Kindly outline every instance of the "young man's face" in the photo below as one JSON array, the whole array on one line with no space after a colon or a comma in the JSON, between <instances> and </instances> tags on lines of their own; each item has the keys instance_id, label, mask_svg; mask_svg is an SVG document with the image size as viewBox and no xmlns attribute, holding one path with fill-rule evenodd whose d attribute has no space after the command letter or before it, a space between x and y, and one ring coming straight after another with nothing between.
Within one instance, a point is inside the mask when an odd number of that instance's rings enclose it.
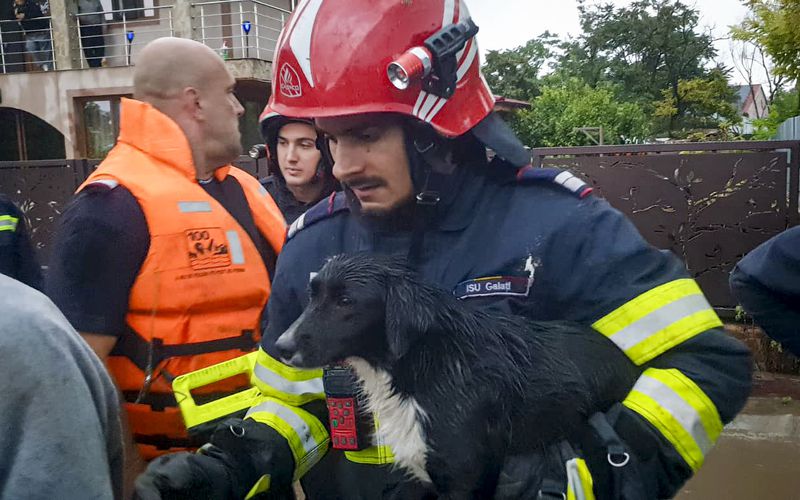
<instances>
[{"instance_id":1,"label":"young man's face","mask_svg":"<svg viewBox=\"0 0 800 500\"><path fill-rule=\"evenodd\" d=\"M317 131L309 124L298 122L285 124L278 132L276 149L279 168L288 186L297 187L305 186L314 183L317 179L316 175L318 166L321 159L321 153L316 146Z\"/></svg>"},{"instance_id":2,"label":"young man's face","mask_svg":"<svg viewBox=\"0 0 800 500\"><path fill-rule=\"evenodd\" d=\"M386 114L364 114L349 116L317 119L317 125L326 134L334 162L333 174L340 182L350 188L360 202L363 213L369 215L382 215L388 213L406 203L413 195L413 187L405 144L404 131L399 117Z\"/></svg>"}]
</instances>

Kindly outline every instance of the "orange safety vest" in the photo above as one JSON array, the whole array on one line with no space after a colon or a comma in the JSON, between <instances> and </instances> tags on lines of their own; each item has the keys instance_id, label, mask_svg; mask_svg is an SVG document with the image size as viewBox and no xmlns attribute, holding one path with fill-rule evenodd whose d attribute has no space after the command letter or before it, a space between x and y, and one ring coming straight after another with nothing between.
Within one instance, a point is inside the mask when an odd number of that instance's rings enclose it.
<instances>
[{"instance_id":1,"label":"orange safety vest","mask_svg":"<svg viewBox=\"0 0 800 500\"><path fill-rule=\"evenodd\" d=\"M77 190L96 182L121 184L133 194L143 211L150 234L149 251L130 292L127 323L130 328L118 341L106 362L125 398L131 429L144 457L150 459L164 453L193 447L183 423L171 386L171 378L239 356L257 347L260 336L259 322L270 291L270 277L255 244L230 213L197 183L188 141L176 123L149 105L138 101L123 99L119 141L98 168ZM255 178L231 165L217 170L214 175L220 181L230 174L240 183L258 229L277 254L286 238L285 222L277 206ZM247 379L223 381L201 391L199 398L231 393L248 385Z\"/></svg>"}]
</instances>

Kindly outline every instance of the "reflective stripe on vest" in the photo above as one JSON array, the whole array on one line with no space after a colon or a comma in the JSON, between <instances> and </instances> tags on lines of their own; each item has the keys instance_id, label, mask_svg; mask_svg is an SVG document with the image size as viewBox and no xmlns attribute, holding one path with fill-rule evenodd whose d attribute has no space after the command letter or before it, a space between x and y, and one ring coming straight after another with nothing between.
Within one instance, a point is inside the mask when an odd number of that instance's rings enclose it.
<instances>
[{"instance_id":1,"label":"reflective stripe on vest","mask_svg":"<svg viewBox=\"0 0 800 500\"><path fill-rule=\"evenodd\" d=\"M251 381L265 396L275 397L294 405L299 406L318 399L324 399L324 394L322 378L322 370L309 370L290 367L273 358L261 348L259 350Z\"/></svg>"},{"instance_id":2,"label":"reflective stripe on vest","mask_svg":"<svg viewBox=\"0 0 800 500\"><path fill-rule=\"evenodd\" d=\"M299 479L321 459L327 451L330 440L327 429L324 424L311 414L300 408L288 405L276 399L266 398L263 402L252 408L248 411L245 417L267 425L274 429L286 439L295 460L295 469L294 480Z\"/></svg>"},{"instance_id":3,"label":"reflective stripe on vest","mask_svg":"<svg viewBox=\"0 0 800 500\"><path fill-rule=\"evenodd\" d=\"M593 481L592 476L584 460L576 458L566 462L566 470L568 483L567 494L567 500L595 500L593 489Z\"/></svg>"},{"instance_id":4,"label":"reflective stripe on vest","mask_svg":"<svg viewBox=\"0 0 800 500\"><path fill-rule=\"evenodd\" d=\"M722 326L722 323L693 279L680 279L659 286L648 291L621 306L596 322L592 326L622 349L635 364L642 365L675 346L709 329Z\"/></svg>"},{"instance_id":5,"label":"reflective stripe on vest","mask_svg":"<svg viewBox=\"0 0 800 500\"><path fill-rule=\"evenodd\" d=\"M704 457L712 447L721 433L723 426L721 419L715 406L705 393L690 379L677 369L660 370L651 368L645 371L622 404L643 417L661 432L683 458L693 471L697 471L704 461Z\"/></svg>"},{"instance_id":6,"label":"reflective stripe on vest","mask_svg":"<svg viewBox=\"0 0 800 500\"><path fill-rule=\"evenodd\" d=\"M0 231L6 231L15 232L18 226L19 218L8 215L0 215Z\"/></svg>"}]
</instances>

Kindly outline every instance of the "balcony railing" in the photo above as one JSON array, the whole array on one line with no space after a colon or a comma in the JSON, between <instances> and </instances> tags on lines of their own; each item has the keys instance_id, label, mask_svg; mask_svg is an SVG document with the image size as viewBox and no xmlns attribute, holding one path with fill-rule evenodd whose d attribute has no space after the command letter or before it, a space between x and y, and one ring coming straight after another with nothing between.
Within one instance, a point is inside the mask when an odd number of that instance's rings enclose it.
<instances>
[{"instance_id":1,"label":"balcony railing","mask_svg":"<svg viewBox=\"0 0 800 500\"><path fill-rule=\"evenodd\" d=\"M25 71L29 69L33 71L47 71L56 69L56 62L54 58L52 25L50 17L35 18L47 22L47 29L25 31L17 21L0 21L0 67L3 73Z\"/></svg>"},{"instance_id":2,"label":"balcony railing","mask_svg":"<svg viewBox=\"0 0 800 500\"><path fill-rule=\"evenodd\" d=\"M111 10L100 13L86 13L76 15L76 28L79 32L80 68L106 66L125 66L134 64L138 50L154 39L173 35L173 6L168 5L142 8ZM98 14L102 14L104 22L97 23L95 19Z\"/></svg>"},{"instance_id":3,"label":"balcony railing","mask_svg":"<svg viewBox=\"0 0 800 500\"><path fill-rule=\"evenodd\" d=\"M216 50L225 59L252 59L271 60L278 37L285 22L291 15L291 11L256 0L218 0L192 3L192 18L193 38Z\"/></svg>"}]
</instances>

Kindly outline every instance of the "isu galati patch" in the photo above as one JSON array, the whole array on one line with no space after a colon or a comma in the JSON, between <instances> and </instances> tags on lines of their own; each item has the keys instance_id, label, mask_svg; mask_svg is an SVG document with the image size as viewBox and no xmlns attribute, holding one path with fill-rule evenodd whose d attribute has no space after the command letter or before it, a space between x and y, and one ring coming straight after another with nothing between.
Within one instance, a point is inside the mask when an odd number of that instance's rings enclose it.
<instances>
[{"instance_id":1,"label":"isu galati patch","mask_svg":"<svg viewBox=\"0 0 800 500\"><path fill-rule=\"evenodd\" d=\"M225 233L221 228L203 228L201 229L193 229L186 232L188 248L188 256L192 269L197 271L231 266L231 258Z\"/></svg>"}]
</instances>

